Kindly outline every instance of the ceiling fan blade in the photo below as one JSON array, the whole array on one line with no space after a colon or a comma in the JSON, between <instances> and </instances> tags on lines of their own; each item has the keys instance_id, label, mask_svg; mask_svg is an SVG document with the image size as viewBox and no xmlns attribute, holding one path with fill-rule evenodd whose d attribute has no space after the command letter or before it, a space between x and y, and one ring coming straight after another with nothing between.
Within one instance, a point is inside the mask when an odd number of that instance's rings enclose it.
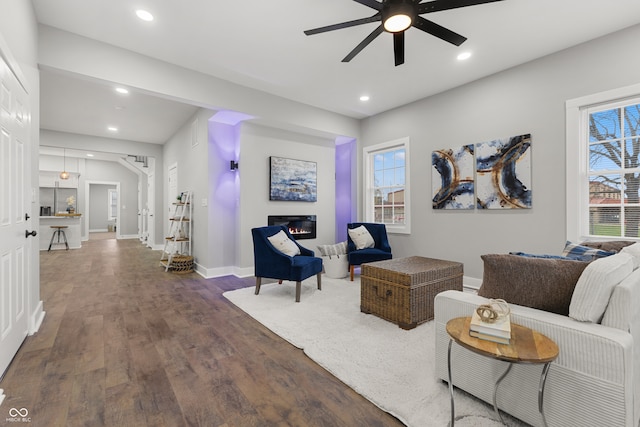
<instances>
[{"instance_id":1,"label":"ceiling fan blade","mask_svg":"<svg viewBox=\"0 0 640 427\"><path fill-rule=\"evenodd\" d=\"M378 10L382 10L382 4L379 2L375 0L353 0L361 4L372 8Z\"/></svg>"},{"instance_id":2,"label":"ceiling fan blade","mask_svg":"<svg viewBox=\"0 0 640 427\"><path fill-rule=\"evenodd\" d=\"M382 14L378 13L370 17L354 20L336 24L317 28L309 30L303 31L307 35L312 35L325 32L342 29L355 26L374 22L381 21L381 15Z\"/></svg>"},{"instance_id":3,"label":"ceiling fan blade","mask_svg":"<svg viewBox=\"0 0 640 427\"><path fill-rule=\"evenodd\" d=\"M432 35L457 46L459 46L467 40L467 38L450 30L435 23L419 16L414 19L413 26Z\"/></svg>"},{"instance_id":4,"label":"ceiling fan blade","mask_svg":"<svg viewBox=\"0 0 640 427\"><path fill-rule=\"evenodd\" d=\"M393 34L394 40L394 52L395 66L402 65L404 62L404 54L405 48L404 50L405 40L405 32L404 31Z\"/></svg>"},{"instance_id":5,"label":"ceiling fan blade","mask_svg":"<svg viewBox=\"0 0 640 427\"><path fill-rule=\"evenodd\" d=\"M383 27L384 26L380 25L372 32L359 44L341 61L344 62L348 62L352 59L370 43L378 36L384 31Z\"/></svg>"},{"instance_id":6,"label":"ceiling fan blade","mask_svg":"<svg viewBox=\"0 0 640 427\"><path fill-rule=\"evenodd\" d=\"M419 4L417 10L419 14L435 12L470 6L478 5L493 2L500 1L504 0L436 0L428 2Z\"/></svg>"}]
</instances>

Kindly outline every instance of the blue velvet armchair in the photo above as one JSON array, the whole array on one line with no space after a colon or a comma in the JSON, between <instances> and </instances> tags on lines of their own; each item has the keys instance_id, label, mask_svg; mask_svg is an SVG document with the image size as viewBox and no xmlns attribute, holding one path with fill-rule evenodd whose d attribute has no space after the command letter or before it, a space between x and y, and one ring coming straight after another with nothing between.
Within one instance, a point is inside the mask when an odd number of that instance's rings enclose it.
<instances>
[{"instance_id":1,"label":"blue velvet armchair","mask_svg":"<svg viewBox=\"0 0 640 427\"><path fill-rule=\"evenodd\" d=\"M260 227L252 229L254 249L254 260L256 283L255 295L259 294L262 278L278 279L281 284L283 280L296 281L296 302L300 302L301 285L302 281L317 274L317 288L321 290L322 259L314 256L314 252L299 245L293 238L284 225ZM281 252L272 245L268 238L280 232L282 229L287 235L300 249L300 255L289 256Z\"/></svg>"},{"instance_id":2,"label":"blue velvet armchair","mask_svg":"<svg viewBox=\"0 0 640 427\"><path fill-rule=\"evenodd\" d=\"M392 259L391 248L388 241L385 224L376 223L347 223L348 229L353 229L363 225L371 235L375 242L375 246L371 248L357 249L355 244L350 237L348 232L348 240L347 255L349 264L350 276L350 280L354 281L354 274L355 266L365 263Z\"/></svg>"}]
</instances>

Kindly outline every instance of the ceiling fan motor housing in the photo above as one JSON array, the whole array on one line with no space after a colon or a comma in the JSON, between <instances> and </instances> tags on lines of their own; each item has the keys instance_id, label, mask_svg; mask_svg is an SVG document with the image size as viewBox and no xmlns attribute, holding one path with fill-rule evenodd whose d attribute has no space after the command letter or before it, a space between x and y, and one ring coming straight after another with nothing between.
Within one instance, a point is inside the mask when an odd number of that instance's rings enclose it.
<instances>
[{"instance_id":1,"label":"ceiling fan motor housing","mask_svg":"<svg viewBox=\"0 0 640 427\"><path fill-rule=\"evenodd\" d=\"M412 25L417 15L416 4L413 0L383 0L381 14L382 21L385 31L393 33L396 32L404 31ZM387 23L388 19L401 15L408 17L410 22L403 28L395 30L389 29Z\"/></svg>"}]
</instances>

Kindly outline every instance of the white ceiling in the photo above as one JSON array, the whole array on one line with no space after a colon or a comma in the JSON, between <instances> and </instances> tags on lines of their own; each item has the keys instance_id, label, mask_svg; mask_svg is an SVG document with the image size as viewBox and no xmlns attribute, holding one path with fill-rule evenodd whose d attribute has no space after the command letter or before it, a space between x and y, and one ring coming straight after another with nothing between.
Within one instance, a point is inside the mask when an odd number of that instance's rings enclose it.
<instances>
[{"instance_id":1,"label":"white ceiling","mask_svg":"<svg viewBox=\"0 0 640 427\"><path fill-rule=\"evenodd\" d=\"M40 23L101 41L279 96L357 118L367 117L446 90L624 28L640 23L640 0L509 0L430 14L423 16L469 38L458 48L412 27L406 34L405 64L397 67L393 63L392 35L383 33L349 63L341 63L342 59L376 27L376 23L310 36L303 35L304 30L374 15L376 11L351 0L246 0L242 1L176 0L31 0ZM125 97L116 95L111 84L80 79L75 76L61 75L46 69L41 71L41 128L162 144L195 112L195 107L141 93L132 93ZM140 21L133 12L144 7L156 17L152 23ZM455 60L461 51L470 51L473 57L463 62ZM119 132L113 135L104 129L109 125L119 126ZM372 99L365 103L358 99L364 93Z\"/></svg>"}]
</instances>

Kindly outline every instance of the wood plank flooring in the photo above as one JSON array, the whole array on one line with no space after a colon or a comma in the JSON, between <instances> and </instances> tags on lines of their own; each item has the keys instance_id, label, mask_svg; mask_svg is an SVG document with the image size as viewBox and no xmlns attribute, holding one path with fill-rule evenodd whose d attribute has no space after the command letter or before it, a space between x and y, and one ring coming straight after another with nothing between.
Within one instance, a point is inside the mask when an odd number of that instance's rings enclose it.
<instances>
[{"instance_id":1,"label":"wood plank flooring","mask_svg":"<svg viewBox=\"0 0 640 427\"><path fill-rule=\"evenodd\" d=\"M7 397L0 407L0 425L26 425L6 420L10 408L27 408L32 426L220 426L400 426L404 425L356 393L288 343L242 312L222 296L223 291L254 285L254 278L239 279L233 276L206 280L194 273L184 274L165 273L159 265L160 253L144 247L136 240L89 240L78 250L41 252L41 293L46 315L39 332L27 339L0 383Z\"/></svg>"}]
</instances>

